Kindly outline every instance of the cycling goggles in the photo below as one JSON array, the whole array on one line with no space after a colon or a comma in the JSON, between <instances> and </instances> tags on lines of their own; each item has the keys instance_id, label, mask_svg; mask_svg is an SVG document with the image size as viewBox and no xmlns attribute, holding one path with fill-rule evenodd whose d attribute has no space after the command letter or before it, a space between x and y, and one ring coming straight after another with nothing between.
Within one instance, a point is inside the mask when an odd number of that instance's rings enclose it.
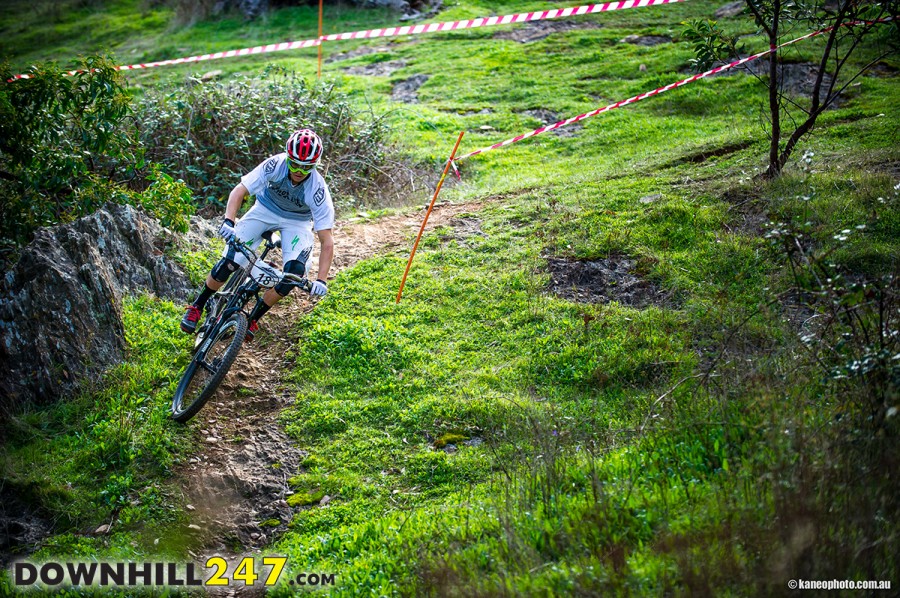
<instances>
[{"instance_id":1,"label":"cycling goggles","mask_svg":"<svg viewBox=\"0 0 900 598\"><path fill-rule=\"evenodd\" d=\"M307 165L288 159L287 164L288 168L291 173L299 173L303 175L307 175L317 168L315 164Z\"/></svg>"}]
</instances>

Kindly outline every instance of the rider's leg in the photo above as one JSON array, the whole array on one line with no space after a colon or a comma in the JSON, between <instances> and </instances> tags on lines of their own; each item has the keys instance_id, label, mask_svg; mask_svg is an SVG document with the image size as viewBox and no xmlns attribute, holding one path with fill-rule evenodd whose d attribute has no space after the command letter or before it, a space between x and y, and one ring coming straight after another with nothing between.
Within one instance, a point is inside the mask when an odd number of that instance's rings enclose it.
<instances>
[{"instance_id":1,"label":"rider's leg","mask_svg":"<svg viewBox=\"0 0 900 598\"><path fill-rule=\"evenodd\" d=\"M187 307L186 312L181 322L181 329L187 333L193 333L209 298L223 286L233 272L247 264L247 260L240 252L236 252L227 244L223 251L220 261L215 265L205 281L205 285L193 303ZM251 249L256 249L260 243L262 232L278 227L279 219L257 202L235 225L235 236L248 244Z\"/></svg>"},{"instance_id":2,"label":"rider's leg","mask_svg":"<svg viewBox=\"0 0 900 598\"><path fill-rule=\"evenodd\" d=\"M184 333L194 333L209 298L226 282L232 273L238 269L238 264L226 255L216 264L207 278L205 284L192 304L188 305L181 322L181 328Z\"/></svg>"},{"instance_id":3,"label":"rider's leg","mask_svg":"<svg viewBox=\"0 0 900 598\"><path fill-rule=\"evenodd\" d=\"M307 261L311 254L314 241L311 222L287 219L281 219L279 227L281 238L281 247L284 266L284 271L301 277L305 275ZM249 317L251 322L255 322L283 297L290 293L293 287L287 284L280 283L273 288L268 290L263 297L263 301L259 302Z\"/></svg>"},{"instance_id":4,"label":"rider's leg","mask_svg":"<svg viewBox=\"0 0 900 598\"><path fill-rule=\"evenodd\" d=\"M307 221L301 221L289 219L281 219L279 227L282 239L281 243L284 271L303 277L306 271L306 263L312 251L313 243L312 223ZM250 322L247 336L251 341L258 328L257 322L270 308L293 289L291 285L280 283L273 288L267 290L262 300L257 303L249 317Z\"/></svg>"},{"instance_id":5,"label":"rider's leg","mask_svg":"<svg viewBox=\"0 0 900 598\"><path fill-rule=\"evenodd\" d=\"M207 278L204 287L193 304L196 307L202 312L209 298L225 284L232 273L240 267L235 260L231 259L226 255L222 257L218 263L213 268Z\"/></svg>"}]
</instances>

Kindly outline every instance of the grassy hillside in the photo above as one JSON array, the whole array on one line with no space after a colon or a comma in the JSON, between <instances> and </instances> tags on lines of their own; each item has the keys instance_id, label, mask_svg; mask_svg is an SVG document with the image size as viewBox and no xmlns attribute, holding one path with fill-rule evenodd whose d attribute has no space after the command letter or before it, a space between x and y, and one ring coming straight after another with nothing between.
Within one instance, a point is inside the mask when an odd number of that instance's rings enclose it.
<instances>
[{"instance_id":1,"label":"grassy hillside","mask_svg":"<svg viewBox=\"0 0 900 598\"><path fill-rule=\"evenodd\" d=\"M270 552L288 555L289 572L336 573L338 595L781 594L790 579L891 579L897 584L897 502L889 477L898 465L897 443L900 193L897 57L849 88L839 107L824 114L778 181L765 181L765 88L744 73L714 78L464 162L461 180L448 179L441 199L469 204L468 212L424 237L401 304L394 302L407 250L376 255L339 274L316 309L292 325L298 342L286 356L283 377L296 401L278 420L308 455L292 482L294 504L304 505ZM464 153L686 77L692 49L677 39L685 20L712 16L719 3L698 1L570 19L575 25L526 44L509 38L521 25L325 46L326 57L367 48L386 49L325 63L324 75L361 106L390 115L395 141L411 161L433 165L435 181L460 129ZM27 490L59 523L37 556L187 557L190 541L153 544L190 519L171 477L172 466L191 457L196 431L165 421L168 397L184 351L174 306L145 297L126 306L132 357L83 400L23 416L4 447L5 477ZM46 13L48 5L7 3L0 15L4 51L14 66L108 47L122 64L315 36L314 8L283 9L254 24L227 17L185 26L172 25L173 12L143 2L109 2ZM272 63L315 77L314 49L129 73L134 92L212 71L254 73ZM441 21L546 8L545 3L459 1L434 18ZM330 7L325 32L395 24L395 14ZM754 52L767 46L746 17L720 22ZM425 74L415 105L390 99L395 84ZM785 50L784 61L803 63L816 55L821 39ZM647 47L621 41L629 35L668 36L673 41ZM108 538L81 535L113 517L120 523ZM865 46L854 60L865 65L877 49ZM52 31L59 46L37 47ZM274 594L290 594L287 578Z\"/></svg>"}]
</instances>

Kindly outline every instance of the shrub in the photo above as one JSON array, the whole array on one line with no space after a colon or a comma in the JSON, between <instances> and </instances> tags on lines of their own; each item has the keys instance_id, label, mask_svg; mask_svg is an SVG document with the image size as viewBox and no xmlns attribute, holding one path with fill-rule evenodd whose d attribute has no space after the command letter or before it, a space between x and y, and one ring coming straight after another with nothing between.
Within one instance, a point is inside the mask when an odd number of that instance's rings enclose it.
<instances>
[{"instance_id":1,"label":"shrub","mask_svg":"<svg viewBox=\"0 0 900 598\"><path fill-rule=\"evenodd\" d=\"M85 71L68 77L53 64L33 66L29 71L31 78L12 81L8 66L0 66L0 248L5 250L28 241L37 227L70 220L89 213L110 199L103 193L93 192L93 186L124 182L134 177L134 167L140 161L140 151L124 125L130 113L130 99L112 62L100 55L82 59L81 67ZM114 199L127 200L130 196L123 191Z\"/></svg>"},{"instance_id":2,"label":"shrub","mask_svg":"<svg viewBox=\"0 0 900 598\"><path fill-rule=\"evenodd\" d=\"M174 179L163 171L161 166L152 163L148 177L152 182L148 189L139 196L140 204L148 213L159 219L161 224L179 232L187 232L189 224L189 217L194 212L193 194L183 181Z\"/></svg>"},{"instance_id":3,"label":"shrub","mask_svg":"<svg viewBox=\"0 0 900 598\"><path fill-rule=\"evenodd\" d=\"M266 158L283 150L285 140L293 130L306 127L315 130L323 139L325 150L320 170L326 176L338 206L378 202L399 191L411 178L406 175L403 182L389 173L400 166L388 141L389 127L383 117L362 117L352 109L347 97L336 90L333 84L320 82L311 85L293 72L271 66L257 79L238 76L227 82L205 82L195 79L176 91L159 89L148 93L137 107L140 137L150 160L161 163L173 176L182 178L202 203L220 206L240 177Z\"/></svg>"}]
</instances>

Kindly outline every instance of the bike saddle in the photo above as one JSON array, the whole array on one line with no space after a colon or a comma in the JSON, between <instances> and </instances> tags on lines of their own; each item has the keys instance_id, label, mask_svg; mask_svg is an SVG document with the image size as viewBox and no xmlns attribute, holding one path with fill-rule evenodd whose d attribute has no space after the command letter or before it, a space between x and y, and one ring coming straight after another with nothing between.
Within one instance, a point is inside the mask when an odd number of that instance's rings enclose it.
<instances>
[{"instance_id":1,"label":"bike saddle","mask_svg":"<svg viewBox=\"0 0 900 598\"><path fill-rule=\"evenodd\" d=\"M279 248L281 247L281 239L280 234L276 231L269 230L263 233L261 237L274 247Z\"/></svg>"}]
</instances>

